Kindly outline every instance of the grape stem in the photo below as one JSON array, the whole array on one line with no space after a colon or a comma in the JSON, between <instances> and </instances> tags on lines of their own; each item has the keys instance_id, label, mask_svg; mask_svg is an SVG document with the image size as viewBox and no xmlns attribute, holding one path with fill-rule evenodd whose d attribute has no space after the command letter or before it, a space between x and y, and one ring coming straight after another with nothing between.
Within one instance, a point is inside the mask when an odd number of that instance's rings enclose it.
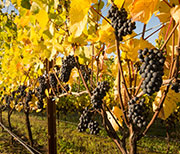
<instances>
[{"instance_id":1,"label":"grape stem","mask_svg":"<svg viewBox=\"0 0 180 154\"><path fill-rule=\"evenodd\" d=\"M136 68L135 71L134 83L134 87L133 94L134 95L136 91L136 87L137 79L138 68Z\"/></svg>"},{"instance_id":2,"label":"grape stem","mask_svg":"<svg viewBox=\"0 0 180 154\"><path fill-rule=\"evenodd\" d=\"M144 92L142 90L138 95L137 93L137 97L140 97L144 95Z\"/></svg>"},{"instance_id":3,"label":"grape stem","mask_svg":"<svg viewBox=\"0 0 180 154\"><path fill-rule=\"evenodd\" d=\"M174 32L179 24L179 20L171 31L169 35L162 46L161 46L160 50L163 50L166 45Z\"/></svg>"},{"instance_id":4,"label":"grape stem","mask_svg":"<svg viewBox=\"0 0 180 154\"><path fill-rule=\"evenodd\" d=\"M180 46L180 25L179 28L179 35L178 33L179 37L178 42L178 47L176 49L176 72L175 77L177 78L178 77L179 65L179 60ZM180 20L179 21L180 23Z\"/></svg>"},{"instance_id":5,"label":"grape stem","mask_svg":"<svg viewBox=\"0 0 180 154\"><path fill-rule=\"evenodd\" d=\"M27 74L26 72L26 77L23 82L23 86L25 83L28 76L30 79L29 73L32 67L32 65L28 70Z\"/></svg>"},{"instance_id":6,"label":"grape stem","mask_svg":"<svg viewBox=\"0 0 180 154\"><path fill-rule=\"evenodd\" d=\"M76 62L78 71L82 80L85 87L88 92L88 93L91 98L92 95L88 87L86 82L85 81L81 71L80 68L77 57L75 57Z\"/></svg>"},{"instance_id":7,"label":"grape stem","mask_svg":"<svg viewBox=\"0 0 180 154\"><path fill-rule=\"evenodd\" d=\"M108 21L106 17L105 17L95 9L91 6L91 10L92 9L105 20L111 25L111 22Z\"/></svg>"},{"instance_id":8,"label":"grape stem","mask_svg":"<svg viewBox=\"0 0 180 154\"><path fill-rule=\"evenodd\" d=\"M173 33L172 38L172 50L171 61L169 75L169 79L172 75L172 71L174 63L174 52L175 46L174 48L175 44L175 33ZM173 28L175 26L175 22L173 19Z\"/></svg>"},{"instance_id":9,"label":"grape stem","mask_svg":"<svg viewBox=\"0 0 180 154\"><path fill-rule=\"evenodd\" d=\"M67 93L68 93L68 92L61 83L54 70L53 69L53 74L54 74L59 84L63 90Z\"/></svg>"},{"instance_id":10,"label":"grape stem","mask_svg":"<svg viewBox=\"0 0 180 154\"><path fill-rule=\"evenodd\" d=\"M61 28L63 27L58 25L53 21L51 20L49 21L55 25L55 27L57 27L61 29L65 32L69 34L68 30L67 30L63 28ZM58 32L58 31L57 30L57 32Z\"/></svg>"},{"instance_id":11,"label":"grape stem","mask_svg":"<svg viewBox=\"0 0 180 154\"><path fill-rule=\"evenodd\" d=\"M168 85L175 79L173 78L165 80L164 79L162 85Z\"/></svg>"},{"instance_id":12,"label":"grape stem","mask_svg":"<svg viewBox=\"0 0 180 154\"><path fill-rule=\"evenodd\" d=\"M127 127L129 127L129 123L127 119L126 113L123 103L121 92L121 76L123 81L122 80L122 84L123 84L128 97L128 100L130 100L130 96L126 85L125 80L123 73L121 62L120 54L118 37L116 35L116 47L118 59L118 85L117 83L118 89L118 94L120 102L120 106L123 113L123 115L124 121Z\"/></svg>"},{"instance_id":13,"label":"grape stem","mask_svg":"<svg viewBox=\"0 0 180 154\"><path fill-rule=\"evenodd\" d=\"M162 1L164 2L171 8L173 7L165 0Z\"/></svg>"},{"instance_id":14,"label":"grape stem","mask_svg":"<svg viewBox=\"0 0 180 154\"><path fill-rule=\"evenodd\" d=\"M80 91L82 92L77 92L79 93L75 92L66 93L58 95L58 98L60 98L64 96L71 95L73 95L77 97L83 95L84 94L88 94L88 91Z\"/></svg>"},{"instance_id":15,"label":"grape stem","mask_svg":"<svg viewBox=\"0 0 180 154\"><path fill-rule=\"evenodd\" d=\"M91 73L90 82L92 88L93 86L93 68L94 54L94 44L92 44L92 52L91 65Z\"/></svg>"},{"instance_id":16,"label":"grape stem","mask_svg":"<svg viewBox=\"0 0 180 154\"><path fill-rule=\"evenodd\" d=\"M141 86L144 79L143 77L141 80L142 81L140 81L135 93L135 97L137 95L139 91Z\"/></svg>"},{"instance_id":17,"label":"grape stem","mask_svg":"<svg viewBox=\"0 0 180 154\"><path fill-rule=\"evenodd\" d=\"M56 93L55 93L54 89L50 83L49 84L53 93L53 95L57 97ZM50 82L50 72L48 72L48 79Z\"/></svg>"},{"instance_id":18,"label":"grape stem","mask_svg":"<svg viewBox=\"0 0 180 154\"><path fill-rule=\"evenodd\" d=\"M144 40L146 40L157 32L165 26L166 25L162 25L162 26L152 33L145 38Z\"/></svg>"},{"instance_id":19,"label":"grape stem","mask_svg":"<svg viewBox=\"0 0 180 154\"><path fill-rule=\"evenodd\" d=\"M165 40L166 40L171 26L172 24L173 18L171 16L170 20L170 24L169 22L168 28L165 35Z\"/></svg>"},{"instance_id":20,"label":"grape stem","mask_svg":"<svg viewBox=\"0 0 180 154\"><path fill-rule=\"evenodd\" d=\"M144 24L142 34L142 38L144 41L144 37L146 29L146 24Z\"/></svg>"},{"instance_id":21,"label":"grape stem","mask_svg":"<svg viewBox=\"0 0 180 154\"><path fill-rule=\"evenodd\" d=\"M130 61L128 58L127 61L126 59L128 70L129 78L129 82L130 92L132 96L132 79L131 74Z\"/></svg>"},{"instance_id":22,"label":"grape stem","mask_svg":"<svg viewBox=\"0 0 180 154\"><path fill-rule=\"evenodd\" d=\"M103 44L103 45L100 49L98 53L95 57L95 59L97 63L97 70L96 79L96 83L98 83L99 69L99 61L100 53L104 50L105 44Z\"/></svg>"}]
</instances>

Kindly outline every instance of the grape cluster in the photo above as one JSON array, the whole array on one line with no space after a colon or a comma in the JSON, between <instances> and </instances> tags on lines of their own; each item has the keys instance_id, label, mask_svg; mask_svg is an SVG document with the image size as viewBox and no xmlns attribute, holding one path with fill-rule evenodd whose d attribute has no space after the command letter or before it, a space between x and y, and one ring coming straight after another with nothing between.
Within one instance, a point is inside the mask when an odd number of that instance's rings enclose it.
<instances>
[{"instance_id":1,"label":"grape cluster","mask_svg":"<svg viewBox=\"0 0 180 154\"><path fill-rule=\"evenodd\" d=\"M38 79L39 83L39 85L36 89L36 91L35 95L38 99L39 102L37 103L42 105L40 106L43 106L43 99L46 97L45 92L45 91L48 87L46 80L44 76L40 76Z\"/></svg>"},{"instance_id":2,"label":"grape cluster","mask_svg":"<svg viewBox=\"0 0 180 154\"><path fill-rule=\"evenodd\" d=\"M18 88L17 93L21 93L16 97L20 98L21 97L25 97L26 96L26 92L25 89L28 88L24 85L20 85Z\"/></svg>"},{"instance_id":3,"label":"grape cluster","mask_svg":"<svg viewBox=\"0 0 180 154\"><path fill-rule=\"evenodd\" d=\"M115 29L115 33L116 35L119 39L119 41L122 41L123 40L123 36L125 36L129 34L132 34L132 31L136 28L135 23L136 22L132 22L131 19L127 19L127 15L128 16L126 9L125 11L125 8L121 8L119 11L118 8L116 6L112 6L109 11L108 14L107 18L109 18L110 19L112 23L112 27Z\"/></svg>"},{"instance_id":4,"label":"grape cluster","mask_svg":"<svg viewBox=\"0 0 180 154\"><path fill-rule=\"evenodd\" d=\"M90 129L90 134L98 135L97 134L99 133L100 129L98 126L99 126L99 123L96 121L91 121L88 125L89 131Z\"/></svg>"},{"instance_id":5,"label":"grape cluster","mask_svg":"<svg viewBox=\"0 0 180 154\"><path fill-rule=\"evenodd\" d=\"M93 113L89 111L87 107L83 112L79 119L80 123L79 121L78 127L78 131L81 132L85 132L87 128L89 128L90 134L94 134L94 135L98 134L100 130L99 125L97 121L93 121L92 118Z\"/></svg>"},{"instance_id":6,"label":"grape cluster","mask_svg":"<svg viewBox=\"0 0 180 154\"><path fill-rule=\"evenodd\" d=\"M80 65L80 69L82 73L83 77L86 82L89 80L89 77L91 73L91 69L89 68L85 65Z\"/></svg>"},{"instance_id":7,"label":"grape cluster","mask_svg":"<svg viewBox=\"0 0 180 154\"><path fill-rule=\"evenodd\" d=\"M91 120L92 114L93 113L89 112L90 111L86 108L81 115L79 119L80 123L79 121L78 127L78 131L81 132L87 131L85 130L88 128L88 124L89 124Z\"/></svg>"},{"instance_id":8,"label":"grape cluster","mask_svg":"<svg viewBox=\"0 0 180 154\"><path fill-rule=\"evenodd\" d=\"M56 75L55 77L54 73L50 73L49 77L49 81L50 85L54 88L56 88L57 82Z\"/></svg>"},{"instance_id":9,"label":"grape cluster","mask_svg":"<svg viewBox=\"0 0 180 154\"><path fill-rule=\"evenodd\" d=\"M148 50L146 47L144 50L138 50L139 55L138 56L138 57L142 63L141 67L139 72L142 78L144 78L143 82L142 83L141 87L143 90L143 92L151 96L153 93L159 91L160 88L162 84L162 77L164 74L164 70L163 66L165 61L165 57L163 55L160 51L156 49L152 49Z\"/></svg>"},{"instance_id":10,"label":"grape cluster","mask_svg":"<svg viewBox=\"0 0 180 154\"><path fill-rule=\"evenodd\" d=\"M7 95L4 97L6 105L7 106L11 105L10 104L10 97L11 96Z\"/></svg>"},{"instance_id":11,"label":"grape cluster","mask_svg":"<svg viewBox=\"0 0 180 154\"><path fill-rule=\"evenodd\" d=\"M33 92L32 90L29 90L26 97L25 98L25 103L28 107L30 105L28 103L32 100L32 96Z\"/></svg>"},{"instance_id":12,"label":"grape cluster","mask_svg":"<svg viewBox=\"0 0 180 154\"><path fill-rule=\"evenodd\" d=\"M46 83L46 80L44 76L39 76L38 81L41 86L44 86L44 83Z\"/></svg>"},{"instance_id":13,"label":"grape cluster","mask_svg":"<svg viewBox=\"0 0 180 154\"><path fill-rule=\"evenodd\" d=\"M43 110L43 108L44 104L42 100L41 100L37 102L37 108Z\"/></svg>"},{"instance_id":14,"label":"grape cluster","mask_svg":"<svg viewBox=\"0 0 180 154\"><path fill-rule=\"evenodd\" d=\"M170 88L176 92L176 93L180 93L180 80L176 80L173 84L172 82L172 87Z\"/></svg>"},{"instance_id":15,"label":"grape cluster","mask_svg":"<svg viewBox=\"0 0 180 154\"><path fill-rule=\"evenodd\" d=\"M15 90L11 92L12 97L14 98L17 92L16 90Z\"/></svg>"},{"instance_id":16,"label":"grape cluster","mask_svg":"<svg viewBox=\"0 0 180 154\"><path fill-rule=\"evenodd\" d=\"M66 83L67 82L68 82L71 72L71 71L76 65L75 57L70 55L66 57L67 58L63 60L62 63L61 72L60 70L61 77L60 75L60 80Z\"/></svg>"},{"instance_id":17,"label":"grape cluster","mask_svg":"<svg viewBox=\"0 0 180 154\"><path fill-rule=\"evenodd\" d=\"M102 103L103 103L102 99L106 96L106 92L108 91L110 87L109 88L109 83L106 81L102 81L104 82L99 82L96 88L93 90L91 98L91 103L93 104L93 108L98 109L102 107Z\"/></svg>"},{"instance_id":18,"label":"grape cluster","mask_svg":"<svg viewBox=\"0 0 180 154\"><path fill-rule=\"evenodd\" d=\"M131 121L140 128L143 128L141 127L146 126L145 115L144 110L145 112L145 106L144 102L145 100L143 97L140 101L139 99L139 103L136 103L138 99L136 96L133 100L132 98L128 103L128 116L130 120Z\"/></svg>"}]
</instances>

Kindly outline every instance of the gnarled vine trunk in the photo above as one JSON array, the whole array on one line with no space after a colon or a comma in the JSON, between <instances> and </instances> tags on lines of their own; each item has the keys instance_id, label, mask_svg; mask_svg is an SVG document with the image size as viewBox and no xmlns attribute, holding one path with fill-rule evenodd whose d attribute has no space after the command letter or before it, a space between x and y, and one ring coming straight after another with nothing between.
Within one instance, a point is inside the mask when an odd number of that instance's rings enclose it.
<instances>
[{"instance_id":1,"label":"gnarled vine trunk","mask_svg":"<svg viewBox=\"0 0 180 154\"><path fill-rule=\"evenodd\" d=\"M31 147L32 145L33 147L33 140L31 128L29 117L29 109L25 110L27 111L24 111L26 119L26 126L28 131L28 135Z\"/></svg>"},{"instance_id":2,"label":"gnarled vine trunk","mask_svg":"<svg viewBox=\"0 0 180 154\"><path fill-rule=\"evenodd\" d=\"M12 132L11 118L11 116L13 112L14 109L9 108L8 111L8 123L10 131ZM11 137L11 142L13 145L13 137Z\"/></svg>"},{"instance_id":3,"label":"gnarled vine trunk","mask_svg":"<svg viewBox=\"0 0 180 154\"><path fill-rule=\"evenodd\" d=\"M135 132L132 124L130 124L129 130L130 134L129 139L129 145L130 147L129 154L136 154L137 152L137 141Z\"/></svg>"}]
</instances>

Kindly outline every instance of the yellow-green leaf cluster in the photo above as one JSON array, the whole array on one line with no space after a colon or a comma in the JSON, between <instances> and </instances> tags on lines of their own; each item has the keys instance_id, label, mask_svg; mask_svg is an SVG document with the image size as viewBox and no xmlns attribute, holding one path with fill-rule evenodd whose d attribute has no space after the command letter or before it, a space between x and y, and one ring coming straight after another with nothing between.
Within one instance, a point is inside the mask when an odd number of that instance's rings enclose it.
<instances>
[{"instance_id":1,"label":"yellow-green leaf cluster","mask_svg":"<svg viewBox=\"0 0 180 154\"><path fill-rule=\"evenodd\" d=\"M163 105L162 109L161 109L159 114L158 117L164 120L168 118L175 110L177 105L176 105L179 101L180 103L180 96L179 94L174 92L174 91L170 89L167 95ZM154 111L158 108L160 101L161 100L164 88L160 88L162 89L158 92L154 102L153 103L153 111Z\"/></svg>"}]
</instances>

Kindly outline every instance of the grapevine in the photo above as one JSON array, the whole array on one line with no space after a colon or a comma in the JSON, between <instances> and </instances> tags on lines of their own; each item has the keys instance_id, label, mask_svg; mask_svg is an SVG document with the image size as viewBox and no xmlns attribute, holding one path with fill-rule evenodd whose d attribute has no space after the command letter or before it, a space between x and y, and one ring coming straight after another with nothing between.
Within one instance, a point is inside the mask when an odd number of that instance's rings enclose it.
<instances>
[{"instance_id":1,"label":"grapevine","mask_svg":"<svg viewBox=\"0 0 180 154\"><path fill-rule=\"evenodd\" d=\"M145 3L141 0L135 1L119 1L91 0L85 1L81 0L41 1L43 0L33 1L35 0L21 2L14 0L10 2L8 0L0 2L0 114L6 110L8 111L9 128L12 130L10 119L13 111L25 112L27 129L31 145L33 146L33 139L29 117L29 113L46 112L48 123L48 151L53 154L57 154L56 143L56 109L67 115L70 110L77 114L81 113L77 128L79 132L87 132L96 135L101 131L99 126L103 126L109 136L117 146L120 152L124 154L137 154L137 142L146 134L157 118L165 120L175 112L176 114L178 106L180 86L179 66L180 34L179 1L155 1L151 0ZM147 27L153 14L161 21L161 27L154 31L146 37ZM159 38L156 42L157 46L147 40L152 36L158 33ZM140 23L144 25L141 30L138 26ZM102 120L97 120L95 116L100 116ZM121 135L121 139L119 136L118 129ZM154 25L149 29L153 30ZM135 37L141 35L141 38ZM153 105L153 109L149 110ZM14 7L9 7L10 4Z\"/></svg>"}]
</instances>

